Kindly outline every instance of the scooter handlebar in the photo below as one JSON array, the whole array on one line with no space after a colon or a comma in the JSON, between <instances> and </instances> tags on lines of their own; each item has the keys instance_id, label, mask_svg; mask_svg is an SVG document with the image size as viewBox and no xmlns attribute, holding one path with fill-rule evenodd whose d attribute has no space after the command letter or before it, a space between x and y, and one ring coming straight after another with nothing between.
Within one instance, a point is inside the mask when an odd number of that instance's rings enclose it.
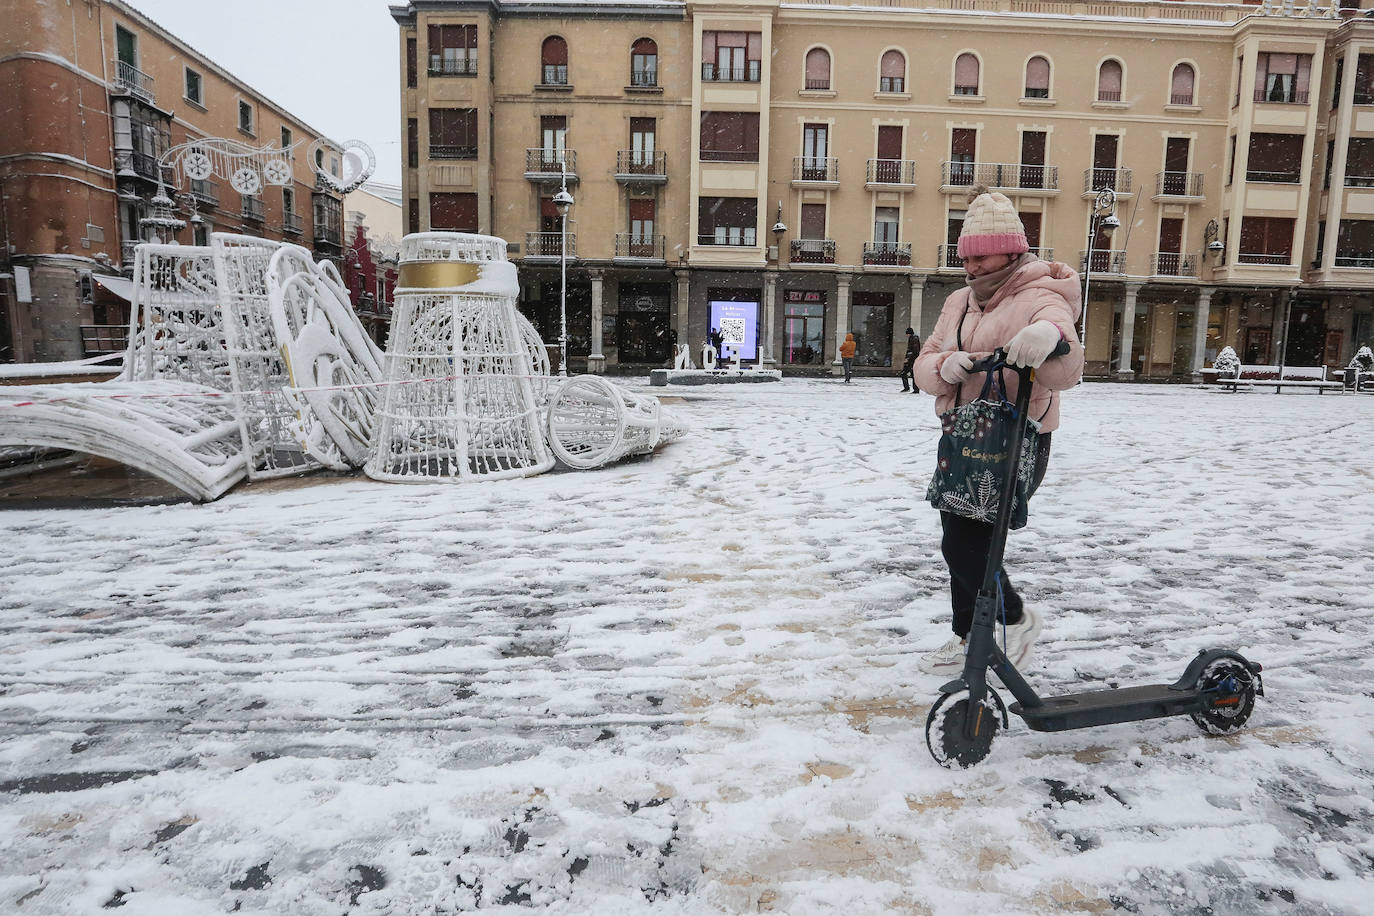
<instances>
[{"instance_id":1,"label":"scooter handlebar","mask_svg":"<svg viewBox=\"0 0 1374 916\"><path fill-rule=\"evenodd\" d=\"M992 371L1006 366L1006 352L1004 348L999 347L989 356L974 361L969 371L973 373ZM1061 339L1051 352L1048 358L1052 358L1065 355L1070 351L1069 341ZM1029 367L1019 367L1016 371L1024 371Z\"/></svg>"}]
</instances>

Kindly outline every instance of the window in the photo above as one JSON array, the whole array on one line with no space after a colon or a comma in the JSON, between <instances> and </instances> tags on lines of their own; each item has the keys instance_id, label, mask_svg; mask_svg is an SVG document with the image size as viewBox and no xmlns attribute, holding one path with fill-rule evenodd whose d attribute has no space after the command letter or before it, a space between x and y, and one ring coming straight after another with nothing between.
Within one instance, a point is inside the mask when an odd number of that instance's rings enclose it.
<instances>
[{"instance_id":1,"label":"window","mask_svg":"<svg viewBox=\"0 0 1374 916\"><path fill-rule=\"evenodd\" d=\"M325 194L314 194L313 199L313 217L314 229L313 236L316 242L322 242L336 246L342 245L342 202Z\"/></svg>"},{"instance_id":2,"label":"window","mask_svg":"<svg viewBox=\"0 0 1374 916\"><path fill-rule=\"evenodd\" d=\"M905 56L898 50L889 50L883 54L880 63L880 77L879 92L905 93Z\"/></svg>"},{"instance_id":3,"label":"window","mask_svg":"<svg viewBox=\"0 0 1374 916\"><path fill-rule=\"evenodd\" d=\"M417 198L409 198L408 203L407 224L409 233L416 233L420 231L420 219L419 202Z\"/></svg>"},{"instance_id":4,"label":"window","mask_svg":"<svg viewBox=\"0 0 1374 916\"><path fill-rule=\"evenodd\" d=\"M658 364L669 363L673 360L676 337L670 321L672 296L671 286L664 284L632 284L621 282L618 291L618 311L614 339L620 363L641 363Z\"/></svg>"},{"instance_id":5,"label":"window","mask_svg":"<svg viewBox=\"0 0 1374 916\"><path fill-rule=\"evenodd\" d=\"M803 130L803 157L800 176L801 180L818 181L828 180L828 124L805 124Z\"/></svg>"},{"instance_id":6,"label":"window","mask_svg":"<svg viewBox=\"0 0 1374 916\"><path fill-rule=\"evenodd\" d=\"M428 72L430 76L477 75L477 26L473 24L463 25L446 24L428 26Z\"/></svg>"},{"instance_id":7,"label":"window","mask_svg":"<svg viewBox=\"0 0 1374 916\"><path fill-rule=\"evenodd\" d=\"M1091 177L1091 187L1085 190L1098 191L1105 188L1124 193L1129 191L1129 180L1125 177L1124 170L1118 170L1118 156L1121 136L1114 134L1098 134L1094 136L1093 157L1093 167Z\"/></svg>"},{"instance_id":8,"label":"window","mask_svg":"<svg viewBox=\"0 0 1374 916\"><path fill-rule=\"evenodd\" d=\"M701 120L700 160L706 161L758 162L759 158L759 138L760 116L758 112L702 112Z\"/></svg>"},{"instance_id":9,"label":"window","mask_svg":"<svg viewBox=\"0 0 1374 916\"><path fill-rule=\"evenodd\" d=\"M1374 187L1374 138L1351 137L1349 141L1345 166L1344 184L1348 187Z\"/></svg>"},{"instance_id":10,"label":"window","mask_svg":"<svg viewBox=\"0 0 1374 916\"><path fill-rule=\"evenodd\" d=\"M1304 136L1299 134L1283 134L1251 133L1247 162L1246 180L1252 182L1279 183L1297 183L1300 179Z\"/></svg>"},{"instance_id":11,"label":"window","mask_svg":"<svg viewBox=\"0 0 1374 916\"><path fill-rule=\"evenodd\" d=\"M819 290L789 290L784 290L784 329L783 360L784 364L803 365L819 365L823 357L823 340L826 293Z\"/></svg>"},{"instance_id":12,"label":"window","mask_svg":"<svg viewBox=\"0 0 1374 916\"><path fill-rule=\"evenodd\" d=\"M876 207L874 221L874 242L880 246L895 246L898 240L898 232L900 209L895 207Z\"/></svg>"},{"instance_id":13,"label":"window","mask_svg":"<svg viewBox=\"0 0 1374 916\"><path fill-rule=\"evenodd\" d=\"M541 171L550 172L562 172L562 163L566 162L567 116L540 116L541 144Z\"/></svg>"},{"instance_id":14,"label":"window","mask_svg":"<svg viewBox=\"0 0 1374 916\"><path fill-rule=\"evenodd\" d=\"M962 232L963 223L966 215L966 211L960 210L950 210L947 216L947 229L944 261L938 266L962 269L963 263L957 252L958 241Z\"/></svg>"},{"instance_id":15,"label":"window","mask_svg":"<svg viewBox=\"0 0 1374 916\"><path fill-rule=\"evenodd\" d=\"M758 82L761 77L761 32L748 32L704 31L703 39L702 80L707 81L732 82Z\"/></svg>"},{"instance_id":16,"label":"window","mask_svg":"<svg viewBox=\"0 0 1374 916\"><path fill-rule=\"evenodd\" d=\"M417 168L419 164L419 148L418 119L411 118L407 120L407 135L406 150L408 167Z\"/></svg>"},{"instance_id":17,"label":"window","mask_svg":"<svg viewBox=\"0 0 1374 916\"><path fill-rule=\"evenodd\" d=\"M407 88L415 88L417 85L418 73L418 63L417 40L413 37L407 39L406 46Z\"/></svg>"},{"instance_id":18,"label":"window","mask_svg":"<svg viewBox=\"0 0 1374 916\"><path fill-rule=\"evenodd\" d=\"M903 145L903 127L894 125L882 125L877 128L876 148L877 160L874 165L873 180L882 183L902 183L904 165L902 161Z\"/></svg>"},{"instance_id":19,"label":"window","mask_svg":"<svg viewBox=\"0 0 1374 916\"><path fill-rule=\"evenodd\" d=\"M638 88L648 88L657 87L658 61L657 46L655 41L649 38L640 38L634 42L631 51L631 77L630 86Z\"/></svg>"},{"instance_id":20,"label":"window","mask_svg":"<svg viewBox=\"0 0 1374 916\"><path fill-rule=\"evenodd\" d=\"M477 108L451 109L430 108L429 113L429 159L459 159L468 160L477 158Z\"/></svg>"},{"instance_id":21,"label":"window","mask_svg":"<svg viewBox=\"0 0 1374 916\"><path fill-rule=\"evenodd\" d=\"M652 118L630 118L630 144L631 160L630 165L632 172L645 173L653 173L655 164L656 134L656 121Z\"/></svg>"},{"instance_id":22,"label":"window","mask_svg":"<svg viewBox=\"0 0 1374 916\"><path fill-rule=\"evenodd\" d=\"M468 232L476 232L478 228L478 202L476 193L431 192L430 196L430 230L444 230Z\"/></svg>"},{"instance_id":23,"label":"window","mask_svg":"<svg viewBox=\"0 0 1374 916\"><path fill-rule=\"evenodd\" d=\"M979 96L979 62L977 57L971 53L966 52L959 55L956 59L954 67L954 95Z\"/></svg>"},{"instance_id":24,"label":"window","mask_svg":"<svg viewBox=\"0 0 1374 916\"><path fill-rule=\"evenodd\" d=\"M1041 234L1042 214L1038 212L1031 212L1023 210L1019 215L1026 237L1029 249L1036 252L1041 246Z\"/></svg>"},{"instance_id":25,"label":"window","mask_svg":"<svg viewBox=\"0 0 1374 916\"><path fill-rule=\"evenodd\" d=\"M210 243L210 235L214 230L212 225L207 221L192 224L192 244L201 247L207 247Z\"/></svg>"},{"instance_id":26,"label":"window","mask_svg":"<svg viewBox=\"0 0 1374 916\"><path fill-rule=\"evenodd\" d=\"M949 176L948 184L953 185L972 185L974 180L977 131L971 128L954 128L951 133Z\"/></svg>"},{"instance_id":27,"label":"window","mask_svg":"<svg viewBox=\"0 0 1374 916\"><path fill-rule=\"evenodd\" d=\"M1229 138L1229 148L1226 172L1226 186L1231 186L1233 182L1236 160L1237 136L1233 134Z\"/></svg>"},{"instance_id":28,"label":"window","mask_svg":"<svg viewBox=\"0 0 1374 916\"><path fill-rule=\"evenodd\" d=\"M1118 102L1122 101L1123 71L1121 63L1113 58L1102 62L1099 68L1096 100L1100 102Z\"/></svg>"},{"instance_id":29,"label":"window","mask_svg":"<svg viewBox=\"0 0 1374 916\"><path fill-rule=\"evenodd\" d=\"M1042 56L1034 56L1026 64L1024 98L1041 99L1049 99L1049 93L1051 69L1048 60Z\"/></svg>"},{"instance_id":30,"label":"window","mask_svg":"<svg viewBox=\"0 0 1374 916\"><path fill-rule=\"evenodd\" d=\"M1021 157L1018 178L1018 188L1044 188L1046 173L1046 150L1048 134L1042 131L1024 131L1021 136Z\"/></svg>"},{"instance_id":31,"label":"window","mask_svg":"<svg viewBox=\"0 0 1374 916\"><path fill-rule=\"evenodd\" d=\"M629 234L628 257L652 258L663 257L657 250L655 235L656 201L650 197L649 199L633 199L628 202Z\"/></svg>"},{"instance_id":32,"label":"window","mask_svg":"<svg viewBox=\"0 0 1374 916\"><path fill-rule=\"evenodd\" d=\"M1345 267L1374 268L1374 220L1340 220L1338 227L1337 245L1334 266Z\"/></svg>"},{"instance_id":33,"label":"window","mask_svg":"<svg viewBox=\"0 0 1374 916\"><path fill-rule=\"evenodd\" d=\"M1172 73L1170 91L1170 105L1192 106L1194 102L1195 71L1191 65L1184 63L1180 63L1175 66Z\"/></svg>"},{"instance_id":34,"label":"window","mask_svg":"<svg viewBox=\"0 0 1374 916\"><path fill-rule=\"evenodd\" d=\"M131 68L137 68L138 60L137 36L132 32L119 25L116 25L117 62Z\"/></svg>"},{"instance_id":35,"label":"window","mask_svg":"<svg viewBox=\"0 0 1374 916\"><path fill-rule=\"evenodd\" d=\"M1308 103L1311 55L1261 52L1257 55L1255 101L1274 103Z\"/></svg>"},{"instance_id":36,"label":"window","mask_svg":"<svg viewBox=\"0 0 1374 916\"><path fill-rule=\"evenodd\" d=\"M550 36L544 40L541 50L541 82L544 85L568 86L568 49L566 41L558 36Z\"/></svg>"},{"instance_id":37,"label":"window","mask_svg":"<svg viewBox=\"0 0 1374 916\"><path fill-rule=\"evenodd\" d=\"M1154 273L1163 276L1185 276L1190 265L1185 263L1182 254L1182 242L1183 220L1179 218L1161 218L1159 225L1159 238Z\"/></svg>"},{"instance_id":38,"label":"window","mask_svg":"<svg viewBox=\"0 0 1374 916\"><path fill-rule=\"evenodd\" d=\"M1166 139L1164 171L1161 177L1160 192L1169 195L1200 195L1201 186L1193 187L1188 171L1191 141L1185 137L1171 137Z\"/></svg>"},{"instance_id":39,"label":"window","mask_svg":"<svg viewBox=\"0 0 1374 916\"><path fill-rule=\"evenodd\" d=\"M1359 105L1367 105L1374 104L1374 55L1366 54L1360 54L1357 59L1356 80L1354 91L1353 103ZM1338 65L1342 62L1338 61Z\"/></svg>"},{"instance_id":40,"label":"window","mask_svg":"<svg viewBox=\"0 0 1374 916\"><path fill-rule=\"evenodd\" d=\"M800 220L798 237L792 241L790 261L798 263L834 263L834 243L826 239L826 205L803 203L800 209Z\"/></svg>"},{"instance_id":41,"label":"window","mask_svg":"<svg viewBox=\"0 0 1374 916\"><path fill-rule=\"evenodd\" d=\"M830 74L830 57L829 52L822 48L813 48L807 52L805 60L805 90L827 90L831 89Z\"/></svg>"},{"instance_id":42,"label":"window","mask_svg":"<svg viewBox=\"0 0 1374 916\"><path fill-rule=\"evenodd\" d=\"M293 134L290 128L283 126L280 130L280 146L284 151L291 148L293 141Z\"/></svg>"},{"instance_id":43,"label":"window","mask_svg":"<svg viewBox=\"0 0 1374 916\"><path fill-rule=\"evenodd\" d=\"M1237 261L1244 264L1267 264L1290 265L1293 234L1295 220L1291 218L1261 217L1247 216L1242 219L1240 245Z\"/></svg>"},{"instance_id":44,"label":"window","mask_svg":"<svg viewBox=\"0 0 1374 916\"><path fill-rule=\"evenodd\" d=\"M1343 76L1344 62L1343 58L1339 58L1335 61L1332 94L1330 108L1334 110L1339 106L1343 81Z\"/></svg>"},{"instance_id":45,"label":"window","mask_svg":"<svg viewBox=\"0 0 1374 916\"><path fill-rule=\"evenodd\" d=\"M244 100L239 100L238 105L238 127L240 131L249 134L254 134L254 114L252 105L248 102Z\"/></svg>"},{"instance_id":46,"label":"window","mask_svg":"<svg viewBox=\"0 0 1374 916\"><path fill-rule=\"evenodd\" d=\"M185 79L185 97L187 101L199 106L204 107L202 74L186 66L184 71Z\"/></svg>"},{"instance_id":47,"label":"window","mask_svg":"<svg viewBox=\"0 0 1374 916\"><path fill-rule=\"evenodd\" d=\"M702 245L755 246L757 242L757 200L753 198L711 197L701 197L698 212L699 234L698 243Z\"/></svg>"},{"instance_id":48,"label":"window","mask_svg":"<svg viewBox=\"0 0 1374 916\"><path fill-rule=\"evenodd\" d=\"M283 212L288 216L295 215L295 202L294 189L287 187L282 187Z\"/></svg>"},{"instance_id":49,"label":"window","mask_svg":"<svg viewBox=\"0 0 1374 916\"><path fill-rule=\"evenodd\" d=\"M856 339L855 365L869 367L890 367L892 358L892 337L895 297L893 293L874 291L854 291L850 314L850 324Z\"/></svg>"}]
</instances>

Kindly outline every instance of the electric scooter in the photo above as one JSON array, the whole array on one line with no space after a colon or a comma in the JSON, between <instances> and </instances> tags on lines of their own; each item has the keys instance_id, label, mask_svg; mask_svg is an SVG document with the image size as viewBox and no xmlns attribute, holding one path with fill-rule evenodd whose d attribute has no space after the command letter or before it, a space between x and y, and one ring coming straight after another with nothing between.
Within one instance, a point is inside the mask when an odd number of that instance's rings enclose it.
<instances>
[{"instance_id":1,"label":"electric scooter","mask_svg":"<svg viewBox=\"0 0 1374 916\"><path fill-rule=\"evenodd\" d=\"M935 761L948 768L973 766L987 757L999 728L1008 727L1008 711L997 692L988 685L987 674L991 669L1016 699L1009 709L1035 731L1058 731L1188 714L1206 733L1225 734L1242 728L1252 713L1256 697L1264 695L1260 666L1231 649L1202 649L1176 682L1042 697L1031 688L997 644L994 625L1001 612L997 574L1001 568L1012 509L1015 475L1010 472L1002 482L999 507L985 571L976 603L962 676L942 685L940 699L931 707L926 724L927 745ZM1006 468L1017 469L1026 432L1034 369L1008 366L1005 351L1000 348L990 356L975 362L970 372L1016 371L1019 383L1015 406L1015 425ZM1061 342L1052 357L1068 352L1067 342Z\"/></svg>"}]
</instances>

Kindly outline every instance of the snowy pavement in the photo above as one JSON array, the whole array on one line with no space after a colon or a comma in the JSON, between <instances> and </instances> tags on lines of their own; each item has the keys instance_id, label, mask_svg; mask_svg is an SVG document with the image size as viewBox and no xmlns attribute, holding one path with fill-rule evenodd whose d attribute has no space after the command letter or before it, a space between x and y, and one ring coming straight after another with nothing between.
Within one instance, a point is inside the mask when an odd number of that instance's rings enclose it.
<instances>
[{"instance_id":1,"label":"snowy pavement","mask_svg":"<svg viewBox=\"0 0 1374 916\"><path fill-rule=\"evenodd\" d=\"M1264 664L1266 691L1246 731L1207 738L1186 718L1041 735L1014 719L981 767L946 772L926 752L923 720L942 680L918 672L915 656L947 638L947 604L935 513L921 502L939 432L929 397L899 394L895 378L655 390L694 430L652 457L603 469L476 485L397 486L356 479L239 488L213 504L0 513L7 554L0 585L0 913L450 913L475 909L588 913L1367 913L1374 890L1374 397L1089 384L1068 394L1047 480L1008 549L1010 574L1047 620L1028 679L1043 693L1174 680L1200 647L1229 646Z\"/></svg>"}]
</instances>

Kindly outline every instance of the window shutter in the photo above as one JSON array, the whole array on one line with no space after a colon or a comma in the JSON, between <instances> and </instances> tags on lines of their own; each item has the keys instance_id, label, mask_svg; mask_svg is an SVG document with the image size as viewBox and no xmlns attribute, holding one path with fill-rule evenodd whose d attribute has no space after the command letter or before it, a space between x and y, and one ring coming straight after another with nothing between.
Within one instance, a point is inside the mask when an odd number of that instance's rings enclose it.
<instances>
[{"instance_id":1,"label":"window shutter","mask_svg":"<svg viewBox=\"0 0 1374 916\"><path fill-rule=\"evenodd\" d=\"M955 64L955 86L960 87L977 89L979 82L979 67L977 58L969 53L964 53L957 58Z\"/></svg>"},{"instance_id":2,"label":"window shutter","mask_svg":"<svg viewBox=\"0 0 1374 916\"><path fill-rule=\"evenodd\" d=\"M968 128L957 128L952 131L951 152L954 157L965 156L971 158L975 155L976 141L976 131Z\"/></svg>"},{"instance_id":3,"label":"window shutter","mask_svg":"<svg viewBox=\"0 0 1374 916\"><path fill-rule=\"evenodd\" d=\"M552 36L545 40L542 51L542 64L556 66L568 64L568 51L566 41L560 37Z\"/></svg>"},{"instance_id":4,"label":"window shutter","mask_svg":"<svg viewBox=\"0 0 1374 916\"><path fill-rule=\"evenodd\" d=\"M1310 86L1310 73L1311 55L1297 55L1296 91L1299 93L1308 93Z\"/></svg>"},{"instance_id":5,"label":"window shutter","mask_svg":"<svg viewBox=\"0 0 1374 916\"><path fill-rule=\"evenodd\" d=\"M903 55L895 50L889 50L881 57L880 76L887 78L900 78L904 76L904 69L905 60Z\"/></svg>"},{"instance_id":6,"label":"window shutter","mask_svg":"<svg viewBox=\"0 0 1374 916\"><path fill-rule=\"evenodd\" d=\"M1033 90L1043 90L1048 91L1050 76L1050 64L1045 58L1037 56L1032 58L1028 63L1026 69L1026 88Z\"/></svg>"},{"instance_id":7,"label":"window shutter","mask_svg":"<svg viewBox=\"0 0 1374 916\"><path fill-rule=\"evenodd\" d=\"M1192 104L1194 81L1194 72L1192 66L1185 64L1179 64L1174 68L1171 83L1171 104Z\"/></svg>"},{"instance_id":8,"label":"window shutter","mask_svg":"<svg viewBox=\"0 0 1374 916\"><path fill-rule=\"evenodd\" d=\"M1112 60L1107 60L1101 66L1099 72L1098 97L1101 100L1119 100L1122 92L1122 69L1119 62Z\"/></svg>"},{"instance_id":9,"label":"window shutter","mask_svg":"<svg viewBox=\"0 0 1374 916\"><path fill-rule=\"evenodd\" d=\"M830 58L828 52L821 48L813 48L807 53L805 65L805 76L807 88L828 88L829 84L830 64Z\"/></svg>"}]
</instances>

